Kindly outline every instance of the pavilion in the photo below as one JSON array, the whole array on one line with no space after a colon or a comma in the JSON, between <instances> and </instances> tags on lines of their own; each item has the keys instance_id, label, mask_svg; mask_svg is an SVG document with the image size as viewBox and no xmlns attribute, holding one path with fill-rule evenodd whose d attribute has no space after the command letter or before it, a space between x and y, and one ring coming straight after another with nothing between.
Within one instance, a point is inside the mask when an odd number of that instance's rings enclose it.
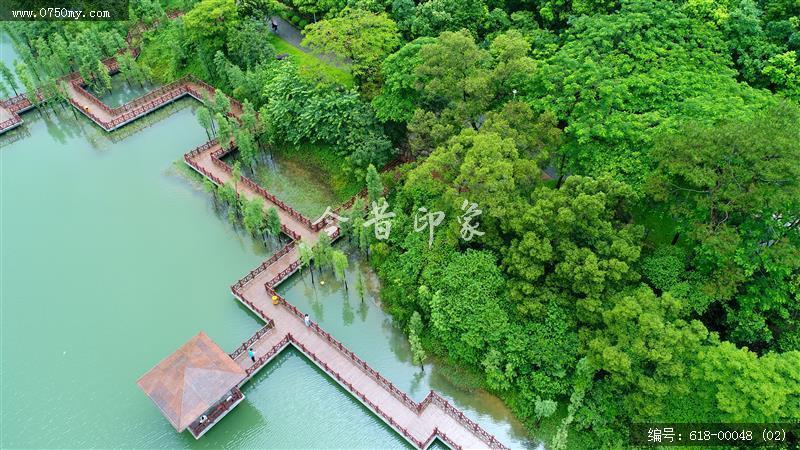
<instances>
[{"instance_id":1,"label":"pavilion","mask_svg":"<svg viewBox=\"0 0 800 450\"><path fill-rule=\"evenodd\" d=\"M141 377L136 383L156 405L177 431L182 433L187 427L196 439L201 436L234 407L245 398L238 388L246 377L246 371L203 332L195 336Z\"/></svg>"}]
</instances>

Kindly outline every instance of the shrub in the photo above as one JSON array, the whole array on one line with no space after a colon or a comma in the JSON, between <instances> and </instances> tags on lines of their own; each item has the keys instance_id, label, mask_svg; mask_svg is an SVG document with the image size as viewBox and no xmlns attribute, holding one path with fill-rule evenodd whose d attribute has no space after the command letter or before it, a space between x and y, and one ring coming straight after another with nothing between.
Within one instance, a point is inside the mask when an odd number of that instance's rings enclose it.
<instances>
[{"instance_id":1,"label":"shrub","mask_svg":"<svg viewBox=\"0 0 800 450\"><path fill-rule=\"evenodd\" d=\"M645 277L650 283L653 288L662 291L666 291L672 288L679 282L681 277L685 272L686 256L684 250L679 247L670 245L660 247L651 255L645 258L642 263L642 270Z\"/></svg>"}]
</instances>

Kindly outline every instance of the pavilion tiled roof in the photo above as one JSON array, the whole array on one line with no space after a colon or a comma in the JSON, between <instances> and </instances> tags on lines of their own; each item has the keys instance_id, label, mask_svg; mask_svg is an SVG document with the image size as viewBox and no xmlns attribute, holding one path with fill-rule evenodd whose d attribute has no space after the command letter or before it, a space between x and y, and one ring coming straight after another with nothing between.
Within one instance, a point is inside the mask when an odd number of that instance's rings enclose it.
<instances>
[{"instance_id":1,"label":"pavilion tiled roof","mask_svg":"<svg viewBox=\"0 0 800 450\"><path fill-rule=\"evenodd\" d=\"M181 432L221 399L233 388L246 378L245 371L202 331L140 378L137 383L157 406L178 432Z\"/></svg>"}]
</instances>

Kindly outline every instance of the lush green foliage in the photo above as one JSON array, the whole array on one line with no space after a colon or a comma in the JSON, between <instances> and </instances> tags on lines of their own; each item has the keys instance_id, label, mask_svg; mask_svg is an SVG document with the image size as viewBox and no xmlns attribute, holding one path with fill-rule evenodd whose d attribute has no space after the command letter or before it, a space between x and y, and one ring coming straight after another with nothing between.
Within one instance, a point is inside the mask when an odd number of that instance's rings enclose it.
<instances>
[{"instance_id":1,"label":"lush green foliage","mask_svg":"<svg viewBox=\"0 0 800 450\"><path fill-rule=\"evenodd\" d=\"M346 65L336 65L330 62L303 51L285 41L279 37L271 34L267 40L275 49L276 54L287 54L292 61L298 66L298 73L305 78L315 80L322 84L337 84L351 89L354 85L353 77Z\"/></svg>"},{"instance_id":2,"label":"lush green foliage","mask_svg":"<svg viewBox=\"0 0 800 450\"><path fill-rule=\"evenodd\" d=\"M187 38L202 49L205 55L212 54L224 46L228 34L235 27L239 19L237 9L234 0L201 0L184 17L183 22L186 30Z\"/></svg>"},{"instance_id":3,"label":"lush green foliage","mask_svg":"<svg viewBox=\"0 0 800 450\"><path fill-rule=\"evenodd\" d=\"M295 66L288 64L274 64L272 77L264 86L263 95L268 101L260 110L268 138L274 144L286 143L297 144L301 142L324 143L333 145L340 156L344 157L350 168L361 171L371 164L382 166L389 160L392 150L391 145L378 125L371 107L360 99L357 93L329 86L316 86L298 75Z\"/></svg>"},{"instance_id":4,"label":"lush green foliage","mask_svg":"<svg viewBox=\"0 0 800 450\"><path fill-rule=\"evenodd\" d=\"M447 8L446 2L393 3L392 15L406 38L414 38L381 63L382 91L371 101L380 120L402 127L407 152L425 158L404 170L389 199L397 216L389 242L373 242L371 257L385 283L382 297L403 322L419 314L424 326L409 327L410 341L481 374L484 386L500 394L532 428L554 412L553 400L568 401L567 413L551 441L554 448L570 448L570 430L590 430L579 439L583 446L615 448L627 445L627 425L635 421L781 420L787 414L800 414L797 385L798 316L800 221L798 106L780 97L792 97L796 63L792 38L799 11L774 5L628 0L620 2L537 2L531 12L515 12L490 29L461 24L449 32L446 22L423 26L415 12L422 8ZM421 208L444 211L449 219L435 230L433 247L414 225ZM460 238L464 200L479 205L481 235L470 241ZM783 38L761 18L759 8L781 10ZM542 182L542 169L557 173L558 181ZM460 2L461 14L470 15L471 3ZM733 381L746 370L746 382Z\"/></svg>"},{"instance_id":5,"label":"lush green foliage","mask_svg":"<svg viewBox=\"0 0 800 450\"><path fill-rule=\"evenodd\" d=\"M257 171L267 151L302 152L322 166L342 164L334 178L352 194L366 184L370 202L385 196L395 216L389 239L379 240L364 226L366 202L357 201L341 228L352 244L369 257L383 280L382 300L408 332L414 363L423 367L429 353L459 366L458 374L500 395L532 431L546 423L551 448L619 448L627 446L629 424L647 421L781 421L800 417L800 120L800 7L795 0L598 0L565 2L556 0L290 1L285 7L268 0L199 0L182 19L163 21L163 5L147 0L132 7L135 19L158 26L144 35L141 60L121 57L124 76L144 80L149 68L163 82L191 72L245 103L241 122L225 117L230 105L220 93L197 114L207 134L238 145L236 173ZM5 90L57 89L56 76L76 69L98 87L109 83L98 61L119 49L130 24L66 25L38 24L10 29L22 56L12 69L0 65ZM231 220L257 236L278 235L277 213L255 202L238 201L232 183L211 189ZM289 45L266 30L261 19L275 11L308 23L305 42L316 52L339 55L339 68ZM300 244L302 265L331 270L341 280L349 261L323 237L313 248ZM377 171L399 151L414 161L383 177ZM419 225L420 217L431 212L444 213L444 221ZM291 57L276 62L275 50ZM363 279L354 286L363 297Z\"/></svg>"},{"instance_id":6,"label":"lush green foliage","mask_svg":"<svg viewBox=\"0 0 800 450\"><path fill-rule=\"evenodd\" d=\"M128 28L125 24L115 23L107 23L99 25L83 24L71 27L55 22L9 22L3 24L3 30L9 34L14 42L20 59L10 68L4 64L0 65L0 73L5 84L4 91L18 93L19 88L28 93L40 91L44 94L44 102L58 101L64 98L59 80L64 75L71 72L77 72L82 76L85 83L100 93L108 91L111 86L110 74L102 61L126 46L124 38ZM137 79L142 80L149 78L148 72L143 69L137 72ZM27 95L33 103L40 103L40 99L32 95ZM129 64L126 69L135 66ZM11 72L16 73L16 80Z\"/></svg>"},{"instance_id":7,"label":"lush green foliage","mask_svg":"<svg viewBox=\"0 0 800 450\"><path fill-rule=\"evenodd\" d=\"M361 83L375 83L376 69L382 59L399 46L400 41L396 25L386 14L377 14L357 9L345 8L339 16L310 25L305 30L306 36L302 43L318 52L332 53L351 61L353 73Z\"/></svg>"},{"instance_id":8,"label":"lush green foliage","mask_svg":"<svg viewBox=\"0 0 800 450\"><path fill-rule=\"evenodd\" d=\"M703 313L709 306L708 323L736 342L759 348L780 343L776 348L797 349L797 331L791 318L799 315L795 285L800 269L800 236L797 231L800 220L800 136L800 113L796 108L784 103L745 120L733 120L707 126L690 123L663 138L656 147L656 156L660 162L652 177L651 189L654 198L669 208L689 240L690 267L693 275L681 289L690 298L694 309ZM726 314L722 318L716 306Z\"/></svg>"},{"instance_id":9,"label":"lush green foliage","mask_svg":"<svg viewBox=\"0 0 800 450\"><path fill-rule=\"evenodd\" d=\"M535 107L554 111L559 120L566 122L564 150L569 170L589 174L612 173L639 186L650 164L649 151L658 128L668 127L674 120L683 118L710 123L720 118L763 107L765 95L737 82L725 50L725 43L718 31L675 11L670 2L650 2L635 0L624 4L616 14L586 16L575 19L564 36L564 44L553 56L545 60L537 72L528 98Z\"/></svg>"}]
</instances>

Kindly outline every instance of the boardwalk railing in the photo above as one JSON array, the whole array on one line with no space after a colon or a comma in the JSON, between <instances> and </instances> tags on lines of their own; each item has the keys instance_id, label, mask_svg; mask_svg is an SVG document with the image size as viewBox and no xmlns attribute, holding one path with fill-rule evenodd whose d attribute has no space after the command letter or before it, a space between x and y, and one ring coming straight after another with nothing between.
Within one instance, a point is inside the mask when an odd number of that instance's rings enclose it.
<instances>
[{"instance_id":1,"label":"boardwalk railing","mask_svg":"<svg viewBox=\"0 0 800 450\"><path fill-rule=\"evenodd\" d=\"M201 80L193 75L190 74L185 77L187 81L198 86L206 91L210 93L216 93L216 88ZM231 106L231 115L237 115L243 111L243 107L242 103L235 99L229 98ZM190 90L194 92L197 96L197 99L202 101L202 94L193 87L189 86Z\"/></svg>"},{"instance_id":2,"label":"boardwalk railing","mask_svg":"<svg viewBox=\"0 0 800 450\"><path fill-rule=\"evenodd\" d=\"M267 323L272 323L272 319L262 310L251 301L243 297L240 292L234 292L241 301L243 303Z\"/></svg>"},{"instance_id":3,"label":"boardwalk railing","mask_svg":"<svg viewBox=\"0 0 800 450\"><path fill-rule=\"evenodd\" d=\"M346 379L338 372L334 370L305 345L297 340L290 333L286 336L293 345L305 354L321 368L331 375L343 386L372 410L379 415L390 425L418 448L425 449L437 437L441 439L452 449L460 450L463 448L436 427L427 439L421 440L410 433L408 429L402 426L389 413L373 402L362 392ZM478 426L482 433L475 433L478 437L482 438L491 448L506 449L506 447ZM419 405L409 399L412 404L410 408L420 414L427 404ZM433 394L452 408L447 401L431 391L429 398ZM468 428L474 432L473 428Z\"/></svg>"},{"instance_id":4,"label":"boardwalk railing","mask_svg":"<svg viewBox=\"0 0 800 450\"><path fill-rule=\"evenodd\" d=\"M367 396L351 383L344 378L340 373L334 370L314 352L302 343L294 339L290 332L287 336L294 346L306 355L327 373L334 377L340 384L346 388L363 403L380 416L396 430L402 434L407 439L419 448L424 448L425 442L417 438L406 428L401 426L388 412L381 409L380 405L373 403ZM454 444L453 448L459 450L461 447ZM438 430L434 429L434 435L438 433Z\"/></svg>"},{"instance_id":5,"label":"boardwalk railing","mask_svg":"<svg viewBox=\"0 0 800 450\"><path fill-rule=\"evenodd\" d=\"M188 90L186 88L187 78L183 78L155 89L120 106L112 109L83 86L83 79L79 79L73 81L73 87L85 98L90 102L108 114L113 116L117 116L131 111L138 110L143 106L147 105L152 108L152 101L160 98L175 91L179 94L187 94Z\"/></svg>"},{"instance_id":6,"label":"boardwalk railing","mask_svg":"<svg viewBox=\"0 0 800 450\"><path fill-rule=\"evenodd\" d=\"M448 414L455 419L465 427L478 436L492 448L507 448L491 434L486 431L478 424L469 418L459 409L454 406L446 399L442 397L436 392L431 390L424 400L420 402L418 411L421 412L427 405L426 401L437 405Z\"/></svg>"},{"instance_id":7,"label":"boardwalk railing","mask_svg":"<svg viewBox=\"0 0 800 450\"><path fill-rule=\"evenodd\" d=\"M296 241L292 241L276 252L258 266L236 282L235 284L231 286L231 290L235 292L238 291L262 272L279 259L291 251L295 246Z\"/></svg>"},{"instance_id":8,"label":"boardwalk railing","mask_svg":"<svg viewBox=\"0 0 800 450\"><path fill-rule=\"evenodd\" d=\"M152 111L185 95L189 92L184 83L178 86L167 85L172 87L172 89L162 92L160 96L148 100L142 104L132 106L123 113L115 116L110 120L104 120L76 101L72 97L69 99L72 104L83 113L89 117L104 129L110 131L126 123ZM92 104L103 104L94 96L81 87L76 87ZM100 107L109 114L113 114L109 108L104 105L106 108Z\"/></svg>"},{"instance_id":9,"label":"boardwalk railing","mask_svg":"<svg viewBox=\"0 0 800 450\"><path fill-rule=\"evenodd\" d=\"M248 379L250 378L286 347L291 344L303 353L322 369L335 378L338 382L372 410L379 415L396 430L417 447L421 449L427 448L433 440L438 437L453 449L458 450L462 448L445 434L435 427L430 435L424 440L419 439L406 428L401 426L389 413L373 402L362 392L339 373L334 370L313 351L294 337L291 333L287 334L245 370ZM244 349L268 332L265 327L240 346L241 351L237 356L244 352ZM217 416L230 407L226 405L220 405L214 411L219 413L215 416L209 415L209 420L203 423L213 423ZM412 408L419 414L426 405L430 402L429 398L436 394L431 392L426 398L427 402L421 402L422 408ZM196 435L203 431L198 423L198 428L192 428ZM498 441L497 445L489 444L494 448L505 448ZM229 404L234 403L238 399L233 399Z\"/></svg>"},{"instance_id":10,"label":"boardwalk railing","mask_svg":"<svg viewBox=\"0 0 800 450\"><path fill-rule=\"evenodd\" d=\"M217 177L209 171L194 161L195 157L203 152L218 144L216 139L213 139L184 154L184 161L195 170L208 178L217 185L220 186L223 184L222 180Z\"/></svg>"},{"instance_id":11,"label":"boardwalk railing","mask_svg":"<svg viewBox=\"0 0 800 450\"><path fill-rule=\"evenodd\" d=\"M432 390L421 403L417 403L404 392L365 362L335 338L316 324L312 323L310 328L324 339L380 385L409 408L419 414L431 403L435 404L486 443L489 447L502 449L506 448L502 443L455 407L448 401ZM377 413L382 414L379 407L374 408L370 401L356 390L351 383L341 379L338 373L330 369L326 363L322 362L322 368L335 377L352 391ZM302 320L305 316L302 312L270 287L266 287L268 294L277 296L279 303L290 311L298 318ZM296 343L302 351L312 356L316 360L316 356L301 343ZM391 417L384 415L388 423L403 432ZM412 435L412 441L421 448L422 443L417 441Z\"/></svg>"},{"instance_id":12,"label":"boardwalk railing","mask_svg":"<svg viewBox=\"0 0 800 450\"><path fill-rule=\"evenodd\" d=\"M12 112L15 112L25 108L31 105L30 101L24 92L22 93L4 100L0 104L4 108Z\"/></svg>"},{"instance_id":13,"label":"boardwalk railing","mask_svg":"<svg viewBox=\"0 0 800 450\"><path fill-rule=\"evenodd\" d=\"M111 114L116 115L137 109L139 106L144 105L174 90L179 91L182 93L190 93L186 87L187 79L184 78L179 80L157 88L131 101L110 110Z\"/></svg>"},{"instance_id":14,"label":"boardwalk railing","mask_svg":"<svg viewBox=\"0 0 800 450\"><path fill-rule=\"evenodd\" d=\"M307 228L315 231L319 231L313 227L311 220L304 216L299 212L253 181L245 176L241 176L241 183L280 208ZM223 171L229 174L232 174L232 168L222 160L222 157L235 150L235 146L229 146L228 150L222 147L211 154L212 162Z\"/></svg>"},{"instance_id":15,"label":"boardwalk railing","mask_svg":"<svg viewBox=\"0 0 800 450\"><path fill-rule=\"evenodd\" d=\"M299 259L297 259L292 262L284 269L280 272L273 276L273 278L267 281L264 285L265 288L268 292L273 291L273 288L296 270L298 269L301 263ZM341 231L337 228L331 236L331 239L334 240L339 237Z\"/></svg>"},{"instance_id":16,"label":"boardwalk railing","mask_svg":"<svg viewBox=\"0 0 800 450\"><path fill-rule=\"evenodd\" d=\"M22 122L22 119L17 115L16 114L12 113L13 114L11 118L6 120L7 121L0 122L0 131L1 131L16 125Z\"/></svg>"},{"instance_id":17,"label":"boardwalk railing","mask_svg":"<svg viewBox=\"0 0 800 450\"><path fill-rule=\"evenodd\" d=\"M207 414L207 418L203 423L197 422L193 423L189 428L193 435L198 436L203 433L205 429L214 424L218 418L226 413L235 404L243 398L243 395L238 387L233 389L230 397L216 405L212 411Z\"/></svg>"},{"instance_id":18,"label":"boardwalk railing","mask_svg":"<svg viewBox=\"0 0 800 450\"><path fill-rule=\"evenodd\" d=\"M22 93L1 101L0 105L13 114L26 110L34 106L27 93ZM129 48L123 48L117 51L116 55L110 57L102 60L110 74L119 72L119 65L116 56L126 52L130 51L135 58L139 55L139 49L134 47ZM13 117L0 123L0 132L6 131L22 122L21 117ZM78 72L72 72L58 78L57 82L64 81L70 83L74 83L82 78ZM46 100L45 94L42 89L37 89L34 95L42 102ZM151 27L141 24L135 28L139 28L139 33ZM130 46L132 36L129 34L125 40ZM94 120L99 124L103 121ZM105 105L100 106L105 108ZM70 102L74 105L76 103Z\"/></svg>"},{"instance_id":19,"label":"boardwalk railing","mask_svg":"<svg viewBox=\"0 0 800 450\"><path fill-rule=\"evenodd\" d=\"M287 334L285 337L263 355L257 359L252 365L245 370L248 378L249 378L270 360L285 347L288 345L293 338L292 338L291 334Z\"/></svg>"},{"instance_id":20,"label":"boardwalk railing","mask_svg":"<svg viewBox=\"0 0 800 450\"><path fill-rule=\"evenodd\" d=\"M271 330L274 328L274 320L269 319L265 325L261 328L252 336L247 340L241 344L238 348L229 354L230 358L235 360L257 341Z\"/></svg>"}]
</instances>

